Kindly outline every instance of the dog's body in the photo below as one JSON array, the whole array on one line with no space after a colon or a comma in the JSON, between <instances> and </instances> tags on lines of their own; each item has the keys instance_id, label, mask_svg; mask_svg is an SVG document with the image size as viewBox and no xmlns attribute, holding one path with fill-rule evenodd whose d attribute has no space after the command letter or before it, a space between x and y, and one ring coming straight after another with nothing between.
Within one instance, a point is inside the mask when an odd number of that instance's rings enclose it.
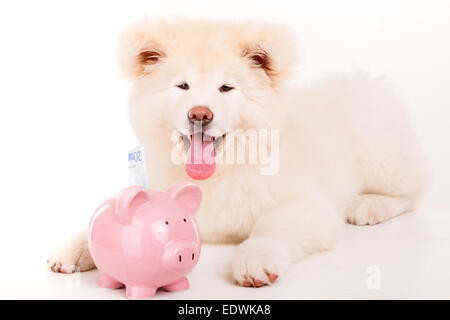
<instances>
[{"instance_id":1,"label":"dog's body","mask_svg":"<svg viewBox=\"0 0 450 320\"><path fill-rule=\"evenodd\" d=\"M243 286L270 284L294 262L309 254L329 249L339 240L345 221L360 225L379 223L415 208L422 196L426 182L425 164L407 116L389 86L381 80L360 76L330 79L309 87L287 87L284 82L295 61L295 49L288 32L281 27L263 24L238 24L180 21L175 23L155 22L142 22L123 35L120 50L121 62L124 72L133 82L130 104L130 119L136 135L146 150L148 183L149 189L164 190L175 182L188 178L183 165L173 164L174 143L169 139L191 132L192 128L186 115L193 106L207 106L215 115L208 127L226 133L228 129L279 129L279 169L269 176L260 173L265 164L219 164L211 177L199 183L204 193L204 200L197 215L202 241L209 243L241 243L232 264L233 278ZM77 264L82 271L93 267L84 247L87 237L85 233L49 263L55 271L72 272ZM225 144L217 149L217 154L228 151ZM229 91L217 90L225 84L233 89Z\"/></svg>"}]
</instances>

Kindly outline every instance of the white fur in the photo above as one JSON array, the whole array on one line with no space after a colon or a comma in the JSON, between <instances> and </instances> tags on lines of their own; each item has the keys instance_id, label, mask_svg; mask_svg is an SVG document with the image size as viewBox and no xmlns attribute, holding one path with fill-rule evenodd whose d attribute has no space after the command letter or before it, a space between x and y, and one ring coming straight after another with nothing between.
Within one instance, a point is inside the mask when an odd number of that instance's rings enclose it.
<instances>
[{"instance_id":1,"label":"white fur","mask_svg":"<svg viewBox=\"0 0 450 320\"><path fill-rule=\"evenodd\" d=\"M62 247L57 249L47 260L47 264L53 272L70 273L92 270L95 266L89 254L87 239L88 230L86 228L66 242Z\"/></svg>"},{"instance_id":2,"label":"white fur","mask_svg":"<svg viewBox=\"0 0 450 320\"><path fill-rule=\"evenodd\" d=\"M378 223L413 209L417 206L426 186L426 172L423 157L402 105L389 85L381 79L371 79L363 75L333 78L305 87L287 87L284 82L296 61L295 45L287 30L280 26L253 23L241 24L181 20L170 23L143 21L123 33L119 52L124 74L132 80L133 86L130 98L130 120L136 135L149 154L147 166L148 184L151 189L164 190L176 181L188 179L183 166L169 161L173 145L170 139L173 130L188 127L186 112L195 105L207 105L214 113L213 128L224 131L228 129L271 128L280 129L280 166L278 174L266 176L260 174L260 165L219 165L212 177L199 183L204 193L204 199L197 216L202 239L205 243L241 243L232 262L232 276L241 285L270 284L269 274L282 275L291 264L307 255L330 249L339 240L345 221L360 225ZM241 52L262 49L269 54L271 70L252 65L252 60ZM161 52L161 57L156 63L142 64L135 58L145 50ZM224 82L236 88L225 94L217 90ZM192 88L186 92L175 86L185 80ZM77 264L64 254L68 264Z\"/></svg>"}]
</instances>

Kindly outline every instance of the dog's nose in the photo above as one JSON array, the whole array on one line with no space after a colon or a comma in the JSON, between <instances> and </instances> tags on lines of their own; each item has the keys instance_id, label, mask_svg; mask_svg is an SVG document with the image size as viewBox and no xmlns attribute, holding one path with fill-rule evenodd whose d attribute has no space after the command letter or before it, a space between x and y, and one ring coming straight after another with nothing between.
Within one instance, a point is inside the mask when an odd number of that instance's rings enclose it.
<instances>
[{"instance_id":1,"label":"dog's nose","mask_svg":"<svg viewBox=\"0 0 450 320\"><path fill-rule=\"evenodd\" d=\"M193 123L197 121L201 121L202 125L206 125L210 123L212 121L213 117L213 113L208 107L202 106L196 106L192 108L191 108L188 113L188 118L191 123Z\"/></svg>"}]
</instances>

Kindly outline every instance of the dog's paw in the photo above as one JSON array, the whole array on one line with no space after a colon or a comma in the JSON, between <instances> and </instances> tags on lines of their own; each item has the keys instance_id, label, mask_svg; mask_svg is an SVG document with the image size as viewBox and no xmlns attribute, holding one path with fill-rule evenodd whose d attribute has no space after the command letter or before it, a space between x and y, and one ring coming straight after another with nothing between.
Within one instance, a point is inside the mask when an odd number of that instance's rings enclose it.
<instances>
[{"instance_id":1,"label":"dog's paw","mask_svg":"<svg viewBox=\"0 0 450 320\"><path fill-rule=\"evenodd\" d=\"M287 270L291 263L291 259L287 248L278 241L273 239L261 238L249 238L240 245L232 262L232 275L237 284L247 287L259 287L272 284Z\"/></svg>"},{"instance_id":2,"label":"dog's paw","mask_svg":"<svg viewBox=\"0 0 450 320\"><path fill-rule=\"evenodd\" d=\"M94 268L95 266L87 248L83 246L76 248L70 246L63 249L58 253L53 255L47 259L47 265L53 272L68 273L81 272L90 270Z\"/></svg>"},{"instance_id":3,"label":"dog's paw","mask_svg":"<svg viewBox=\"0 0 450 320\"><path fill-rule=\"evenodd\" d=\"M381 200L377 197L364 196L360 196L355 202L352 211L350 215L347 219L348 223L356 225L373 225L378 224L388 219L392 216L390 212L390 208Z\"/></svg>"}]
</instances>

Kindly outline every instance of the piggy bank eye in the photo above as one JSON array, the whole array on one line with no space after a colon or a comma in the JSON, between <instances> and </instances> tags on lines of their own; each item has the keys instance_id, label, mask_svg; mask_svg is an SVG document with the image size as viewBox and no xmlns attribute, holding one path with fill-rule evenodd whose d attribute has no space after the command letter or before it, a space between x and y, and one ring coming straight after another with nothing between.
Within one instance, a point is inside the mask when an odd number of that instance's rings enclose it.
<instances>
[{"instance_id":1,"label":"piggy bank eye","mask_svg":"<svg viewBox=\"0 0 450 320\"><path fill-rule=\"evenodd\" d=\"M170 223L167 221L165 221L165 224L168 225Z\"/></svg>"},{"instance_id":2,"label":"piggy bank eye","mask_svg":"<svg viewBox=\"0 0 450 320\"><path fill-rule=\"evenodd\" d=\"M184 218L183 221L186 222L186 218Z\"/></svg>"}]
</instances>

